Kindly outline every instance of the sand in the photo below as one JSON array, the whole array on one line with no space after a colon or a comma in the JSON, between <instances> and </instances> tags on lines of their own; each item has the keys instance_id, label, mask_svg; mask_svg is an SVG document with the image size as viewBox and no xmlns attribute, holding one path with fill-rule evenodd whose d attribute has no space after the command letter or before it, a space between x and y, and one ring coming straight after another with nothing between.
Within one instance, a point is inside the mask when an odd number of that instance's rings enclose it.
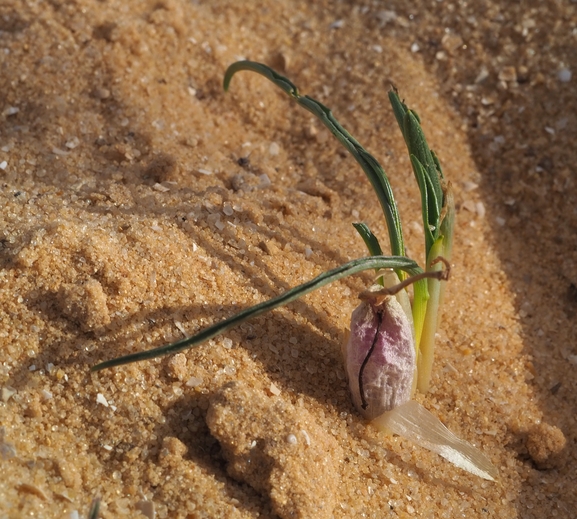
<instances>
[{"instance_id":1,"label":"sand","mask_svg":"<svg viewBox=\"0 0 577 519\"><path fill-rule=\"evenodd\" d=\"M0 517L85 518L93 496L102 497L102 518L155 517L406 518L569 518L575 516L577 405L575 318L577 311L577 187L575 179L577 3L549 1L510 4L493 1L333 2L63 1L42 2L5 0L0 4L0 461ZM341 281L179 355L91 374L96 362L173 341L367 252L350 223L364 220L386 244L385 220L361 170L325 129L263 77L239 72L226 95L220 86L226 66L242 57L264 62L289 76L302 90L332 108L339 121L386 167L398 201L410 255L422 263L419 194L385 93L393 83L418 115L454 189L458 211L455 244L430 393L417 398L454 432L480 448L500 471L498 483L481 480L399 437L387 437L365 423L352 406L339 349L359 292L370 283L370 274Z\"/></svg>"}]
</instances>

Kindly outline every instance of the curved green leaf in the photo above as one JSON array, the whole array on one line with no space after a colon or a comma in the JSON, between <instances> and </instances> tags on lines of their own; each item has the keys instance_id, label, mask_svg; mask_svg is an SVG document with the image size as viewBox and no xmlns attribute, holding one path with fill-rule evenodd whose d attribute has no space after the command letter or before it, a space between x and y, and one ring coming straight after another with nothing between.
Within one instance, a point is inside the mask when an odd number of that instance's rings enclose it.
<instances>
[{"instance_id":1,"label":"curved green leaf","mask_svg":"<svg viewBox=\"0 0 577 519\"><path fill-rule=\"evenodd\" d=\"M401 101L395 88L389 91L388 96L398 125L403 135L403 137L406 143L408 142L407 138L405 134L405 116L408 110L407 106Z\"/></svg>"},{"instance_id":2,"label":"curved green leaf","mask_svg":"<svg viewBox=\"0 0 577 519\"><path fill-rule=\"evenodd\" d=\"M421 195L422 214L423 226L425 238L426 252L427 254L435 239L435 232L439 233L437 228L434 233L430 223L431 220L430 213L431 205L433 206L433 211L435 204L429 203L430 192L428 188L427 176L425 171L419 160L414 155L410 155L411 162Z\"/></svg>"},{"instance_id":3,"label":"curved green leaf","mask_svg":"<svg viewBox=\"0 0 577 519\"><path fill-rule=\"evenodd\" d=\"M250 61L242 61L232 64L225 72L224 87L227 91L233 75L237 72L243 70L248 70L259 73L271 81L292 97L303 107L316 116L347 149L362 167L376 193L386 218L390 240L392 256L403 256L405 252L401 223L391 187L385 172L376 159L362 147L358 141L342 126L333 115L331 110L318 101L308 96L301 96L296 86L286 78L263 64Z\"/></svg>"},{"instance_id":4,"label":"curved green leaf","mask_svg":"<svg viewBox=\"0 0 577 519\"><path fill-rule=\"evenodd\" d=\"M393 256L372 256L354 260L326 272L307 282L289 290L278 296L244 310L216 324L205 329L194 336L157 348L124 356L101 363L91 368L92 371L98 371L112 367L149 359L181 351L200 344L247 320L267 312L275 308L283 306L329 283L366 270L388 268L399 269L413 275L419 274L423 272L416 262L405 257Z\"/></svg>"},{"instance_id":5,"label":"curved green leaf","mask_svg":"<svg viewBox=\"0 0 577 519\"><path fill-rule=\"evenodd\" d=\"M379 256L383 254L382 250L377 238L365 223L352 223L353 226L357 231L362 238L369 251L372 256Z\"/></svg>"},{"instance_id":6,"label":"curved green leaf","mask_svg":"<svg viewBox=\"0 0 577 519\"><path fill-rule=\"evenodd\" d=\"M404 134L408 140L407 143L410 154L416 157L426 172L429 208L429 224L438 230L434 234L438 234L439 223L438 219L442 209L443 199L443 195L439 173L437 169L438 160L433 159L433 155L427 143L418 119L412 111L408 110L405 116L405 130Z\"/></svg>"},{"instance_id":7,"label":"curved green leaf","mask_svg":"<svg viewBox=\"0 0 577 519\"><path fill-rule=\"evenodd\" d=\"M382 250L379 243L377 238L365 223L352 223L353 226L357 231L363 240L370 254L374 256L382 255ZM380 276L376 282L382 285L384 280Z\"/></svg>"},{"instance_id":8,"label":"curved green leaf","mask_svg":"<svg viewBox=\"0 0 577 519\"><path fill-rule=\"evenodd\" d=\"M398 124L402 132L410 155L414 173L417 179L421 193L423 218L426 240L426 253L427 257L434 242L439 237L440 217L445 202L442 185L443 173L437 157L429 147L421 127L420 120L416 112L409 109L399 98L397 92L393 90L388 94Z\"/></svg>"},{"instance_id":9,"label":"curved green leaf","mask_svg":"<svg viewBox=\"0 0 577 519\"><path fill-rule=\"evenodd\" d=\"M262 75L278 86L289 95L297 97L299 96L297 87L287 78L279 74L272 69L260 63L245 60L236 62L228 67L225 73L223 81L223 87L225 91L228 91L231 79L236 72L244 70L252 71Z\"/></svg>"}]
</instances>

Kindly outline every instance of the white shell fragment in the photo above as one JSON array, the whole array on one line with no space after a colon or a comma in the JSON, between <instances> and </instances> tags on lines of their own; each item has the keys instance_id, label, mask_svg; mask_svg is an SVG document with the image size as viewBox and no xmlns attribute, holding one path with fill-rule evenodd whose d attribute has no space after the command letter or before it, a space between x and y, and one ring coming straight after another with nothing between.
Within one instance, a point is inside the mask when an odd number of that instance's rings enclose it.
<instances>
[{"instance_id":1,"label":"white shell fragment","mask_svg":"<svg viewBox=\"0 0 577 519\"><path fill-rule=\"evenodd\" d=\"M96 401L97 403L106 406L104 407L109 407L109 404L107 400L102 393L98 393L97 396Z\"/></svg>"},{"instance_id":2,"label":"white shell fragment","mask_svg":"<svg viewBox=\"0 0 577 519\"><path fill-rule=\"evenodd\" d=\"M396 434L440 455L458 467L484 479L494 481L498 476L497 470L483 453L472 445L456 436L435 416L416 401L410 401L378 417L372 422L378 429Z\"/></svg>"}]
</instances>

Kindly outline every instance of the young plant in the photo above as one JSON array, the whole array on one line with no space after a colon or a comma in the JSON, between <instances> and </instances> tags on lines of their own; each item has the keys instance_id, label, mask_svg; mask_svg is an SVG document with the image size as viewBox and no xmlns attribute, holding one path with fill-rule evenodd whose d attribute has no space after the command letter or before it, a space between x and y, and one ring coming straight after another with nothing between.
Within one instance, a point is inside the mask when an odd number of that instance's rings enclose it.
<instances>
[{"instance_id":1,"label":"young plant","mask_svg":"<svg viewBox=\"0 0 577 519\"><path fill-rule=\"evenodd\" d=\"M265 302L258 304L203 330L196 335L168 345L106 361L93 367L94 371L174 353L200 344L251 318L286 304L333 281L370 269L377 270L377 284L361 294L362 303L353 313L349 338L342 349L354 404L362 415L381 429L401 434L440 454L459 466L487 479L494 479L496 471L480 451L452 435L431 413L411 400L415 387L424 392L428 389L433 361L435 333L439 323L442 294L442 280L448 280L454 216L453 200L449 183L445 182L438 159L428 146L417 115L400 100L395 90L389 91L389 98L408 149L413 170L420 189L425 240L426 269L406 257L400 218L389 180L377 160L360 145L340 124L329 109L309 96L301 96L294 84L265 65L249 61L239 61L230 66L225 73L224 86L226 91L234 74L243 70L257 72L270 80L319 119L356 159L366 174L376 193L387 223L391 255L386 257L377 238L364 223L353 223L372 256L354 260L324 273L309 281ZM410 284L415 284L412 306L405 289Z\"/></svg>"},{"instance_id":2,"label":"young plant","mask_svg":"<svg viewBox=\"0 0 577 519\"><path fill-rule=\"evenodd\" d=\"M414 173L421 193L422 215L425 238L426 271L437 271L441 267L436 260L441 256L450 261L454 218L454 204L450 183L445 182L440 164L435 154L429 147L421 127L419 117L400 100L395 89L389 91L389 99L406 144ZM391 254L395 256L405 256L405 250L400 218L388 178L378 161L369 153L339 123L328 108L316 100L306 95L302 96L292 82L265 65L249 61L240 61L233 64L226 70L223 89L227 90L234 74L239 71L248 70L261 74L279 87L320 120L354 157L363 169L374 189L385 216L389 237ZM417 353L417 388L422 392L428 392L433 363L435 334L440 322L440 308L442 293L440 281L434 277L415 284L412 309ZM355 223L355 227L365 242L370 254L382 255L382 249L377 238L365 224ZM400 280L404 279L404 274L397 270Z\"/></svg>"},{"instance_id":3,"label":"young plant","mask_svg":"<svg viewBox=\"0 0 577 519\"><path fill-rule=\"evenodd\" d=\"M425 233L426 272L440 271L441 265L436 260L440 257L450 261L454 215L454 207L450 184L445 182L439 162L435 155L429 148L416 113L405 106L395 90L390 90L389 98L408 149L414 173L421 192L423 225ZM336 119L328 108L309 96L301 96L296 86L289 80L263 64L249 61L240 61L231 65L225 73L224 88L226 91L235 72L246 70L257 72L270 80L318 118L345 147L359 163L373 187L384 213L387 224L391 254L389 258L406 256L401 223L397 207L389 181L382 167ZM415 283L412 311L417 356L418 376L417 388L422 392L427 392L433 364L435 333L439 325L442 288L438 276L432 276L428 280L420 279ZM168 346L122 358L99 365L99 369L150 358L163 354L172 353L200 343L210 338L200 334ZM370 255L383 256L382 248L377 238L364 223L352 223L366 244ZM393 268L401 281L409 271L388 261L385 268ZM326 283L322 279L311 281L313 290ZM415 274L424 271L417 266L409 272ZM295 298L305 294L297 286ZM356 270L363 261L359 259L353 274L365 269ZM249 313L250 317L262 313L256 306L258 313ZM289 300L284 299L278 304L286 304ZM273 307L265 306L263 311L267 311ZM249 318L241 313L239 319ZM228 326L215 334L222 333Z\"/></svg>"}]
</instances>

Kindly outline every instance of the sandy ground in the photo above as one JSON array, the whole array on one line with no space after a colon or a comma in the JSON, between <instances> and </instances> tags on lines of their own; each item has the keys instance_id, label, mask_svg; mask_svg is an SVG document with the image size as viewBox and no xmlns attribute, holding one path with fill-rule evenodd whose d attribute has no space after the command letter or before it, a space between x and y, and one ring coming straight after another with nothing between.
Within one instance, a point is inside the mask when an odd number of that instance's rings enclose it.
<instances>
[{"instance_id":1,"label":"sandy ground","mask_svg":"<svg viewBox=\"0 0 577 519\"><path fill-rule=\"evenodd\" d=\"M455 518L571 518L577 509L576 407L577 221L575 176L577 125L577 4L566 1L497 2L492 0L391 2L65 1L2 1L0 7L0 464L0 518L85 516L93 496L103 497L102 518L149 516L152 502L157 517L304 518L400 517ZM459 222L431 392L418 398L456 433L481 448L500 470L499 483L483 481L398 437L386 437L364 423L351 404L339 349L358 292L369 283L369 275L340 282L183 354L93 374L88 371L96 362L173 341L366 252L350 223L365 220L386 244L384 219L362 171L325 129L262 77L240 72L226 95L220 86L226 66L242 57L262 61L287 74L301 89L331 107L338 118L385 166L397 196L410 253L423 262L418 190L385 94L392 82L418 114L455 190Z\"/></svg>"}]
</instances>

